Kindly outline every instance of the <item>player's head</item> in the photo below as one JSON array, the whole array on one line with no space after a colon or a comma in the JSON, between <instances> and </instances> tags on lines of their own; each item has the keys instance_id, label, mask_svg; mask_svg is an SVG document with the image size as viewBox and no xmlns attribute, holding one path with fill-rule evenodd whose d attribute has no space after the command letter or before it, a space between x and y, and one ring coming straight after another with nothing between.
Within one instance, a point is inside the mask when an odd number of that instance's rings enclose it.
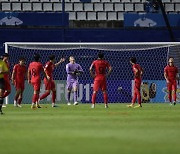
<instances>
[{"instance_id":1,"label":"player's head","mask_svg":"<svg viewBox=\"0 0 180 154\"><path fill-rule=\"evenodd\" d=\"M8 60L9 58L9 54L8 53L4 53L2 57L3 57L3 60Z\"/></svg>"},{"instance_id":2,"label":"player's head","mask_svg":"<svg viewBox=\"0 0 180 154\"><path fill-rule=\"evenodd\" d=\"M72 56L70 56L69 59L70 63L75 63L75 58Z\"/></svg>"},{"instance_id":3,"label":"player's head","mask_svg":"<svg viewBox=\"0 0 180 154\"><path fill-rule=\"evenodd\" d=\"M20 57L19 59L19 63L20 65L24 65L25 63L25 58L24 57Z\"/></svg>"},{"instance_id":4,"label":"player's head","mask_svg":"<svg viewBox=\"0 0 180 154\"><path fill-rule=\"evenodd\" d=\"M132 64L136 64L137 60L136 61L136 57L131 57L130 60L131 65Z\"/></svg>"},{"instance_id":5,"label":"player's head","mask_svg":"<svg viewBox=\"0 0 180 154\"><path fill-rule=\"evenodd\" d=\"M54 61L55 59L55 55L50 55L49 58L50 61Z\"/></svg>"},{"instance_id":6,"label":"player's head","mask_svg":"<svg viewBox=\"0 0 180 154\"><path fill-rule=\"evenodd\" d=\"M172 57L170 57L168 61L168 63L171 67L174 63L174 58Z\"/></svg>"},{"instance_id":7,"label":"player's head","mask_svg":"<svg viewBox=\"0 0 180 154\"><path fill-rule=\"evenodd\" d=\"M37 63L40 59L40 55L37 53L35 53L34 55L34 59Z\"/></svg>"},{"instance_id":8,"label":"player's head","mask_svg":"<svg viewBox=\"0 0 180 154\"><path fill-rule=\"evenodd\" d=\"M98 59L104 59L104 54L100 52L99 54L98 52Z\"/></svg>"}]
</instances>

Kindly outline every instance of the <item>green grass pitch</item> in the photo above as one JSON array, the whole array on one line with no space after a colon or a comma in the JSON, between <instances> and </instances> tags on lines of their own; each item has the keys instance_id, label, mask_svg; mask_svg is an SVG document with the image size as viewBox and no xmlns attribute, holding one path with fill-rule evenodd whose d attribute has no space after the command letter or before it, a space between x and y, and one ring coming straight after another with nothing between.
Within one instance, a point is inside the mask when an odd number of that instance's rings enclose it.
<instances>
[{"instance_id":1,"label":"green grass pitch","mask_svg":"<svg viewBox=\"0 0 180 154\"><path fill-rule=\"evenodd\" d=\"M143 104L143 108L127 108L125 104L110 104L108 109L105 109L103 104L97 104L95 109L91 109L89 104L81 104L77 106L68 106L64 104L57 108L53 108L49 105L43 105L43 108L34 110L30 109L30 105L24 105L23 108L16 108L10 105L6 108L3 108L5 114L0 116L0 154L77 154L178 154L180 151L180 105L172 106L168 104L159 104Z\"/></svg>"}]
</instances>

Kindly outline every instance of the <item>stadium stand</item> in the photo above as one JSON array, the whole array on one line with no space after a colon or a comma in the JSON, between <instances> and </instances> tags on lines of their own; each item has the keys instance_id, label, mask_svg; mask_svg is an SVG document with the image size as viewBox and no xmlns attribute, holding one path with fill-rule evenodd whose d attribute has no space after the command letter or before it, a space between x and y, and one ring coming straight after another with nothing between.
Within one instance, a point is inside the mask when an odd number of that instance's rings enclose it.
<instances>
[{"instance_id":1,"label":"stadium stand","mask_svg":"<svg viewBox=\"0 0 180 154\"><path fill-rule=\"evenodd\" d=\"M85 20L100 20L98 21L108 20L108 21L112 20L116 21L117 20L124 20L123 17L123 13L126 12L145 12L145 8L144 5L146 2L146 0L91 0L91 2L82 2L79 0L65 0L65 11L70 13L69 14L69 19L78 21ZM27 12L58 12L62 11L62 0L1 0L0 2L1 6L0 11L5 12L9 11L18 12L26 11ZM178 0L163 0L163 3L165 7L165 11L168 13L180 13L180 1Z\"/></svg>"}]
</instances>

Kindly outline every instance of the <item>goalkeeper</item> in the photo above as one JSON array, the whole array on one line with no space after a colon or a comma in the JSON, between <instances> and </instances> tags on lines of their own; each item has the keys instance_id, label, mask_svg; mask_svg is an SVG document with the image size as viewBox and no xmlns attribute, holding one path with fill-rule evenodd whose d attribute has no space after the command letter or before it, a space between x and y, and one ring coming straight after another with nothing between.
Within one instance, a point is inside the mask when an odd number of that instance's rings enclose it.
<instances>
[{"instance_id":1,"label":"goalkeeper","mask_svg":"<svg viewBox=\"0 0 180 154\"><path fill-rule=\"evenodd\" d=\"M68 101L67 105L71 105L70 101L70 97L72 89L73 89L74 93L74 105L78 105L77 99L78 83L79 85L78 81L78 77L82 72L83 74L83 70L82 68L79 64L75 63L75 59L72 55L71 57L70 55L69 60L71 62L66 65L67 79L67 97Z\"/></svg>"}]
</instances>

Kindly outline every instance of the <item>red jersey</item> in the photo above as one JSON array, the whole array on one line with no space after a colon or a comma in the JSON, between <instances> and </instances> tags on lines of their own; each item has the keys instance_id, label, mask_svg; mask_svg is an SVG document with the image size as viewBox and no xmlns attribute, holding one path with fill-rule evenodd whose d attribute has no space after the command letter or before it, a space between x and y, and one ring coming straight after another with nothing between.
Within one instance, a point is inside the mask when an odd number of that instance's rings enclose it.
<instances>
[{"instance_id":1,"label":"red jersey","mask_svg":"<svg viewBox=\"0 0 180 154\"><path fill-rule=\"evenodd\" d=\"M140 65L139 64L135 64L133 65L132 66L133 71L134 75L134 78L137 79L141 79L141 75L142 69ZM135 69L136 70L137 68L138 72L136 73Z\"/></svg>"},{"instance_id":2,"label":"red jersey","mask_svg":"<svg viewBox=\"0 0 180 154\"><path fill-rule=\"evenodd\" d=\"M9 81L11 79L9 77L10 73L5 73L4 75L4 79ZM8 61L5 61L5 62L9 71L10 68L10 65Z\"/></svg>"},{"instance_id":3,"label":"red jersey","mask_svg":"<svg viewBox=\"0 0 180 154\"><path fill-rule=\"evenodd\" d=\"M166 73L168 80L176 80L177 72L178 74L178 68L175 66L171 66L167 65L164 69L165 74Z\"/></svg>"},{"instance_id":4,"label":"red jersey","mask_svg":"<svg viewBox=\"0 0 180 154\"><path fill-rule=\"evenodd\" d=\"M24 82L26 73L26 66L24 65L16 64L13 69L13 70L15 74L15 78L13 79L17 82Z\"/></svg>"},{"instance_id":5,"label":"red jersey","mask_svg":"<svg viewBox=\"0 0 180 154\"><path fill-rule=\"evenodd\" d=\"M34 83L39 83L41 81L40 74L43 70L43 65L39 62L33 62L29 64L29 68L28 69L31 73L31 82Z\"/></svg>"},{"instance_id":6,"label":"red jersey","mask_svg":"<svg viewBox=\"0 0 180 154\"><path fill-rule=\"evenodd\" d=\"M46 74L51 78L49 79L53 79L53 71L55 67L55 64L49 61L48 61L45 66L45 70Z\"/></svg>"},{"instance_id":7,"label":"red jersey","mask_svg":"<svg viewBox=\"0 0 180 154\"><path fill-rule=\"evenodd\" d=\"M95 79L93 80L104 80L106 76L106 69L110 67L110 64L105 60L98 59L98 60L93 61L93 64L92 62L91 67L94 67L95 69Z\"/></svg>"}]
</instances>

